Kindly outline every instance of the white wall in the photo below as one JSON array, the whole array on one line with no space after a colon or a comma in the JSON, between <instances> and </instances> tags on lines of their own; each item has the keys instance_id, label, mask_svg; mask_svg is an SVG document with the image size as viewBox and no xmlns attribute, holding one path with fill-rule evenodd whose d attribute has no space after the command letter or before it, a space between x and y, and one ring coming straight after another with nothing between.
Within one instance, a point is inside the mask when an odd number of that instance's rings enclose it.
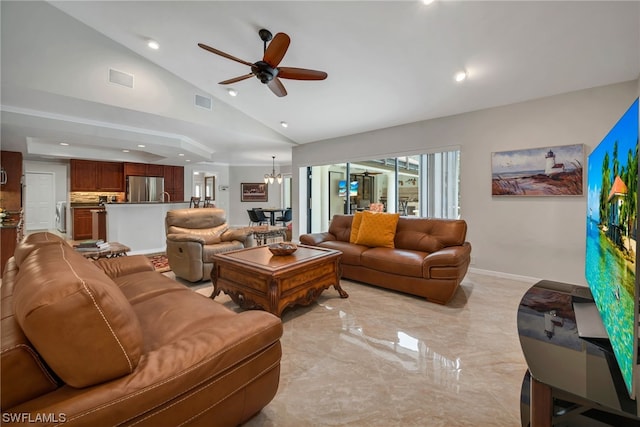
<instances>
[{"instance_id":1,"label":"white wall","mask_svg":"<svg viewBox=\"0 0 640 427\"><path fill-rule=\"evenodd\" d=\"M461 147L461 212L469 227L467 239L472 245L472 260L474 268L530 277L584 284L584 245L586 196L562 197L491 197L491 152L571 144L585 144L585 154L590 153L640 93L639 81L634 81L569 93L521 103L405 125L293 147L293 168L342 162L370 158L381 158L422 152L435 148L455 145ZM299 186L299 179L294 179L294 194L300 194L294 201L294 222L299 228L294 231L294 237L305 232L306 217L299 200L306 196Z\"/></svg>"},{"instance_id":2,"label":"white wall","mask_svg":"<svg viewBox=\"0 0 640 427\"><path fill-rule=\"evenodd\" d=\"M189 200L193 195L194 181L193 179L195 171L199 172L203 172L209 175L213 175L216 177L215 200L215 206L224 209L228 212L230 204L229 199L229 191L221 191L219 186L228 186L229 180L229 167L225 165L193 164L184 167L184 199Z\"/></svg>"},{"instance_id":3,"label":"white wall","mask_svg":"<svg viewBox=\"0 0 640 427\"><path fill-rule=\"evenodd\" d=\"M272 172L272 167L241 166L231 167L229 169L229 198L228 221L230 225L239 226L245 226L249 224L248 209L260 207L270 207L281 208L281 202L282 184L275 183L269 185L267 202L241 202L241 183L260 183L264 182L264 175ZM282 172L276 164L275 171L276 175Z\"/></svg>"}]
</instances>

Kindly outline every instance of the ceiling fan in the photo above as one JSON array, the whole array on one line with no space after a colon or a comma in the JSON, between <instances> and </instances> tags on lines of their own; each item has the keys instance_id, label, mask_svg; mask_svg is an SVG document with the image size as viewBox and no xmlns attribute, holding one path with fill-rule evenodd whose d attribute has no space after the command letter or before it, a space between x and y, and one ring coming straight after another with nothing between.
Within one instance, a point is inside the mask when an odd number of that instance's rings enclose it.
<instances>
[{"instance_id":1,"label":"ceiling fan","mask_svg":"<svg viewBox=\"0 0 640 427\"><path fill-rule=\"evenodd\" d=\"M381 173L383 172L370 172L367 170L363 171L365 172L359 173L353 173L353 175L361 175L367 177L371 175L383 174Z\"/></svg>"},{"instance_id":2,"label":"ceiling fan","mask_svg":"<svg viewBox=\"0 0 640 427\"><path fill-rule=\"evenodd\" d=\"M271 32L265 29L262 29L258 32L261 39L264 43L264 50L263 59L254 63L248 62L216 49L198 42L198 46L210 52L224 57L251 67L251 72L247 74L219 82L219 84L232 84L249 78L253 76L257 77L262 83L267 85L272 92L279 97L283 97L287 95L287 91L279 78L299 80L324 80L327 76L326 72L301 68L285 67L277 67L285 55L290 43L290 37L284 33L277 33L274 38ZM268 46L266 44L271 41Z\"/></svg>"}]
</instances>

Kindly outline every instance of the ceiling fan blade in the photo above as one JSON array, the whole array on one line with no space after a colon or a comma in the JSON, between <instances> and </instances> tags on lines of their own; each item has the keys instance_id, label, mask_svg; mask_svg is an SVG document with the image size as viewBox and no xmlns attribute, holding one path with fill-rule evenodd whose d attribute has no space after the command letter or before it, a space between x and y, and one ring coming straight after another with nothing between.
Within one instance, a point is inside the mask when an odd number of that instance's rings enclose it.
<instances>
[{"instance_id":1,"label":"ceiling fan blade","mask_svg":"<svg viewBox=\"0 0 640 427\"><path fill-rule=\"evenodd\" d=\"M284 86L280 80L276 77L267 83L267 85L274 94L279 97L283 97L287 95L287 92Z\"/></svg>"},{"instance_id":2,"label":"ceiling fan blade","mask_svg":"<svg viewBox=\"0 0 640 427\"><path fill-rule=\"evenodd\" d=\"M286 67L278 67L278 77L282 78L298 80L323 80L327 78L327 73L322 71L313 70L300 68Z\"/></svg>"},{"instance_id":3,"label":"ceiling fan blade","mask_svg":"<svg viewBox=\"0 0 640 427\"><path fill-rule=\"evenodd\" d=\"M277 33L268 46L264 54L263 61L270 65L271 67L275 68L281 61L285 55L290 43L290 38L287 34L283 33Z\"/></svg>"},{"instance_id":4,"label":"ceiling fan blade","mask_svg":"<svg viewBox=\"0 0 640 427\"><path fill-rule=\"evenodd\" d=\"M252 73L246 75L240 76L230 79L220 82L218 83L221 84L230 84L238 82L249 78L254 76L254 74Z\"/></svg>"},{"instance_id":5,"label":"ceiling fan blade","mask_svg":"<svg viewBox=\"0 0 640 427\"><path fill-rule=\"evenodd\" d=\"M226 53L201 43L198 43L198 46L205 50L209 51L210 52L232 60L249 66L252 66L253 64L249 62L243 60Z\"/></svg>"}]
</instances>

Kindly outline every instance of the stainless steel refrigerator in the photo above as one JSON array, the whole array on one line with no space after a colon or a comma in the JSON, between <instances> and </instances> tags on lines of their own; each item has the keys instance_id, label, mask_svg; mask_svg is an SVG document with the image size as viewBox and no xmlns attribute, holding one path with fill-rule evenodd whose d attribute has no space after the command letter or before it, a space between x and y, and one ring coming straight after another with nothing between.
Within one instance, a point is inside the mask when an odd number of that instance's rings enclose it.
<instances>
[{"instance_id":1,"label":"stainless steel refrigerator","mask_svg":"<svg viewBox=\"0 0 640 427\"><path fill-rule=\"evenodd\" d=\"M139 202L162 201L164 189L164 177L127 176L127 200L130 202Z\"/></svg>"}]
</instances>

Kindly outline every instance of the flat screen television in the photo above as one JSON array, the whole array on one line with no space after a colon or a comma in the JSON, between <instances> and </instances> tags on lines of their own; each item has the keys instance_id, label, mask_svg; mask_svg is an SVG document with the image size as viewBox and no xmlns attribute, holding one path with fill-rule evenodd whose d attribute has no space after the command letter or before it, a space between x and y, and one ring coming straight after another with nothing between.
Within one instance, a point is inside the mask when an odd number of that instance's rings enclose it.
<instances>
[{"instance_id":1,"label":"flat screen television","mask_svg":"<svg viewBox=\"0 0 640 427\"><path fill-rule=\"evenodd\" d=\"M585 276L616 361L630 397L635 399L638 364L638 283L637 264L638 260L636 246L638 222L638 139L639 135L638 98L630 107L588 157L586 243ZM581 323L576 309L576 318L580 335Z\"/></svg>"},{"instance_id":2,"label":"flat screen television","mask_svg":"<svg viewBox=\"0 0 640 427\"><path fill-rule=\"evenodd\" d=\"M347 189L347 185L345 180L340 180L338 183L338 194L341 198L346 196ZM351 181L349 187L349 195L352 196L357 196L358 194L358 182L356 181Z\"/></svg>"}]
</instances>

